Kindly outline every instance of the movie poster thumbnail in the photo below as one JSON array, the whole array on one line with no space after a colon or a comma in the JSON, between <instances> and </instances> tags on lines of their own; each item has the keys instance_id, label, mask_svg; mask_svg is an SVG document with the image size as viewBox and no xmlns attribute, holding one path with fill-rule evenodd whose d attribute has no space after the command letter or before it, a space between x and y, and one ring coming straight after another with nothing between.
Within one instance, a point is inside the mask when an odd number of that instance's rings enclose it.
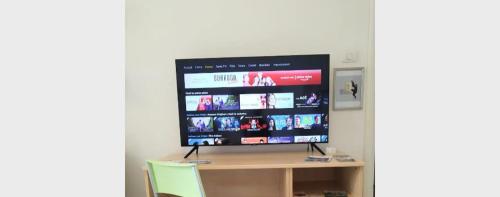
<instances>
[{"instance_id":1,"label":"movie poster thumbnail","mask_svg":"<svg viewBox=\"0 0 500 197\"><path fill-rule=\"evenodd\" d=\"M213 109L216 110L239 110L239 100L238 95L213 95L212 97L213 105Z\"/></svg>"},{"instance_id":2,"label":"movie poster thumbnail","mask_svg":"<svg viewBox=\"0 0 500 197\"><path fill-rule=\"evenodd\" d=\"M240 109L244 110L249 109L266 109L267 107L267 95L265 94L240 94Z\"/></svg>"},{"instance_id":3,"label":"movie poster thumbnail","mask_svg":"<svg viewBox=\"0 0 500 197\"><path fill-rule=\"evenodd\" d=\"M320 93L318 92L308 92L310 93L300 94L296 95L295 100L295 104L297 108L316 107L317 107L321 104L322 98Z\"/></svg>"},{"instance_id":4,"label":"movie poster thumbnail","mask_svg":"<svg viewBox=\"0 0 500 197\"><path fill-rule=\"evenodd\" d=\"M293 124L293 115L268 115L267 118L268 127L268 131L287 131L292 130L294 129Z\"/></svg>"},{"instance_id":5,"label":"movie poster thumbnail","mask_svg":"<svg viewBox=\"0 0 500 197\"><path fill-rule=\"evenodd\" d=\"M244 138L241 138L241 144L266 144L268 141L267 137L248 137Z\"/></svg>"},{"instance_id":6,"label":"movie poster thumbnail","mask_svg":"<svg viewBox=\"0 0 500 197\"><path fill-rule=\"evenodd\" d=\"M210 117L188 117L187 120L187 127L189 132L213 132L213 119Z\"/></svg>"},{"instance_id":7,"label":"movie poster thumbnail","mask_svg":"<svg viewBox=\"0 0 500 197\"><path fill-rule=\"evenodd\" d=\"M319 135L312 135L310 136L294 136L294 139L295 143L308 143L317 142L321 142L321 136Z\"/></svg>"},{"instance_id":8,"label":"movie poster thumbnail","mask_svg":"<svg viewBox=\"0 0 500 197\"><path fill-rule=\"evenodd\" d=\"M320 138L321 142L328 142L328 135L321 135L321 140Z\"/></svg>"},{"instance_id":9,"label":"movie poster thumbnail","mask_svg":"<svg viewBox=\"0 0 500 197\"><path fill-rule=\"evenodd\" d=\"M217 145L228 145L230 144L230 140L227 138L215 138L214 142L216 146Z\"/></svg>"},{"instance_id":10,"label":"movie poster thumbnail","mask_svg":"<svg viewBox=\"0 0 500 197\"><path fill-rule=\"evenodd\" d=\"M294 108L294 93L268 93L267 96L267 108L270 109L277 109Z\"/></svg>"},{"instance_id":11,"label":"movie poster thumbnail","mask_svg":"<svg viewBox=\"0 0 500 197\"><path fill-rule=\"evenodd\" d=\"M240 119L239 117L235 117L232 116L228 117L214 117L214 119L215 125L218 131L239 131L240 129Z\"/></svg>"},{"instance_id":12,"label":"movie poster thumbnail","mask_svg":"<svg viewBox=\"0 0 500 197\"><path fill-rule=\"evenodd\" d=\"M189 145L193 145L198 144L196 145L203 146L214 145L214 138L188 138L188 143Z\"/></svg>"},{"instance_id":13,"label":"movie poster thumbnail","mask_svg":"<svg viewBox=\"0 0 500 197\"><path fill-rule=\"evenodd\" d=\"M267 124L266 124L264 119L260 116L255 116L257 117L245 117L241 119L241 127L240 125L241 130L252 131L259 131L264 130L267 128Z\"/></svg>"},{"instance_id":14,"label":"movie poster thumbnail","mask_svg":"<svg viewBox=\"0 0 500 197\"><path fill-rule=\"evenodd\" d=\"M212 100L212 96L210 95L199 95L194 96L186 96L186 111L212 111L213 109Z\"/></svg>"},{"instance_id":15,"label":"movie poster thumbnail","mask_svg":"<svg viewBox=\"0 0 500 197\"><path fill-rule=\"evenodd\" d=\"M293 143L294 141L294 136L283 136L281 137L269 137L268 139L268 143Z\"/></svg>"},{"instance_id":16,"label":"movie poster thumbnail","mask_svg":"<svg viewBox=\"0 0 500 197\"><path fill-rule=\"evenodd\" d=\"M321 121L322 119L322 115L320 114L296 114L294 117L294 128L306 129L317 130L321 130L323 129Z\"/></svg>"}]
</instances>

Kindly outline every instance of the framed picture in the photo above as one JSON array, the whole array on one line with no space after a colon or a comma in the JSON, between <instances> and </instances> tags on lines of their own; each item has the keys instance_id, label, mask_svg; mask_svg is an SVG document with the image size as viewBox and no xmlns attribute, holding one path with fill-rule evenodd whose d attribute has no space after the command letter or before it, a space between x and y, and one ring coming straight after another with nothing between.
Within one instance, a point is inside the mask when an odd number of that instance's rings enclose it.
<instances>
[{"instance_id":1,"label":"framed picture","mask_svg":"<svg viewBox=\"0 0 500 197\"><path fill-rule=\"evenodd\" d=\"M333 108L335 110L363 109L363 95L364 85L363 86L364 79L364 67L356 67L354 68L338 68L334 70L334 75L333 86L334 88L333 101L334 99Z\"/></svg>"}]
</instances>

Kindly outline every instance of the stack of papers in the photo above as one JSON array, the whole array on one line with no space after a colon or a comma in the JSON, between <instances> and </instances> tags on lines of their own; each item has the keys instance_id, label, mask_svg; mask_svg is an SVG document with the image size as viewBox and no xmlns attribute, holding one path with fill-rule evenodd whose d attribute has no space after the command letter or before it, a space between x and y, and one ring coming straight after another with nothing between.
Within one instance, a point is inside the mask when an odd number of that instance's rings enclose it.
<instances>
[{"instance_id":1,"label":"stack of papers","mask_svg":"<svg viewBox=\"0 0 500 197\"><path fill-rule=\"evenodd\" d=\"M335 160L336 160L340 162L353 162L355 161L354 158L350 157L352 156L346 155L336 155L334 156Z\"/></svg>"},{"instance_id":2,"label":"stack of papers","mask_svg":"<svg viewBox=\"0 0 500 197\"><path fill-rule=\"evenodd\" d=\"M304 160L307 161L311 161L326 162L330 162L332 160L332 156L309 156Z\"/></svg>"},{"instance_id":3,"label":"stack of papers","mask_svg":"<svg viewBox=\"0 0 500 197\"><path fill-rule=\"evenodd\" d=\"M183 160L170 160L167 162L182 163L189 163L204 164L209 164L212 162L209 160L192 160L187 159Z\"/></svg>"},{"instance_id":4,"label":"stack of papers","mask_svg":"<svg viewBox=\"0 0 500 197\"><path fill-rule=\"evenodd\" d=\"M183 162L188 163L204 164L209 164L212 162L209 160L188 160Z\"/></svg>"}]
</instances>

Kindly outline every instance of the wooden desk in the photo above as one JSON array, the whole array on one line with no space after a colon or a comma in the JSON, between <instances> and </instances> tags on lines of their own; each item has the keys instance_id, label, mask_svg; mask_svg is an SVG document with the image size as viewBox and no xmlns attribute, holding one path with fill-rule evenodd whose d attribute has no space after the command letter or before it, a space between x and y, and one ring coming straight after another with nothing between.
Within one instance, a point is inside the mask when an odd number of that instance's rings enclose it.
<instances>
[{"instance_id":1,"label":"wooden desk","mask_svg":"<svg viewBox=\"0 0 500 197\"><path fill-rule=\"evenodd\" d=\"M333 161L327 163L315 162L305 162L304 158L310 154L305 152L282 152L260 153L231 153L209 154L200 154L198 158L194 155L191 155L190 159L210 160L212 164L201 164L198 166L204 187L206 193L208 197L223 197L227 196L250 197L274 197L279 196L292 197L294 192L304 192L318 195L327 190L342 190L348 192L349 197L362 197L363 183L363 170L364 162L360 161L348 162L343 162ZM153 197L152 192L147 171L147 169L144 169L144 180L145 178L147 197ZM183 159L183 155L173 155L159 159L165 161L179 161Z\"/></svg>"}]
</instances>

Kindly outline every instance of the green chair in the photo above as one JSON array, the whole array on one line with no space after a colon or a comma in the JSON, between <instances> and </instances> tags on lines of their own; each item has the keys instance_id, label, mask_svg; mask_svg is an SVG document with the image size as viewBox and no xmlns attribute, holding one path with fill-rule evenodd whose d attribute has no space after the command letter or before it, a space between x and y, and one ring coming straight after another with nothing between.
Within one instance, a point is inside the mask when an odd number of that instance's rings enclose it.
<instances>
[{"instance_id":1,"label":"green chair","mask_svg":"<svg viewBox=\"0 0 500 197\"><path fill-rule=\"evenodd\" d=\"M155 161L148 160L147 162L149 176L155 197L158 197L158 194L170 194L185 197L206 197L203 187L199 172L196 164L167 162Z\"/></svg>"}]
</instances>

